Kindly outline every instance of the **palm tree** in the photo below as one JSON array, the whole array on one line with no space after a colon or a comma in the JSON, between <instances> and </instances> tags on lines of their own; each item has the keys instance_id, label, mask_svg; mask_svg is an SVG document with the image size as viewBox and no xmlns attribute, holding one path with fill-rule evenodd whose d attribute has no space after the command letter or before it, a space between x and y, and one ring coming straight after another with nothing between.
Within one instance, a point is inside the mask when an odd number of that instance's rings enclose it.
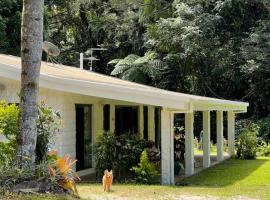
<instances>
[{"instance_id":1,"label":"palm tree","mask_svg":"<svg viewBox=\"0 0 270 200\"><path fill-rule=\"evenodd\" d=\"M21 167L29 167L33 168L35 163L35 152L37 137L37 123L38 111L37 104L39 89L39 81L41 61L42 52L43 32L43 18L44 0L23 0L22 22L21 27L21 63L22 67L21 76L20 108L20 130L21 132L20 137L18 140L18 146L17 155L20 161Z\"/></svg>"},{"instance_id":2,"label":"palm tree","mask_svg":"<svg viewBox=\"0 0 270 200\"><path fill-rule=\"evenodd\" d=\"M143 57L137 56L139 55L131 54L129 55L123 59L115 59L109 62L108 64L115 64L114 69L111 73L111 75L118 77L122 79L131 81L144 84L148 84L152 81L157 79L159 76L159 68L164 64L160 59L159 61L157 53L152 51L148 51Z\"/></svg>"}]
</instances>

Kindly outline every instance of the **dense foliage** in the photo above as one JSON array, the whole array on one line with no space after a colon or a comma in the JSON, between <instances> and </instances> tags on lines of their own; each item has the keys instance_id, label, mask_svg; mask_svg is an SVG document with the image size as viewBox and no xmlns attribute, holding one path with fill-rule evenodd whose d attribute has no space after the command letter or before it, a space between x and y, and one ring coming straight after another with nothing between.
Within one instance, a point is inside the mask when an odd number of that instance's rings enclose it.
<instances>
[{"instance_id":1,"label":"dense foliage","mask_svg":"<svg viewBox=\"0 0 270 200\"><path fill-rule=\"evenodd\" d=\"M262 141L261 142L257 150L258 151L258 155L261 156L269 157L270 155L270 144L265 143L267 142Z\"/></svg>"},{"instance_id":2,"label":"dense foliage","mask_svg":"<svg viewBox=\"0 0 270 200\"><path fill-rule=\"evenodd\" d=\"M16 152L16 140L19 133L19 125L18 127L19 121L19 111L18 107L14 104L9 105L6 103L2 101L0 101L0 151L0 165L1 165L12 160Z\"/></svg>"},{"instance_id":3,"label":"dense foliage","mask_svg":"<svg viewBox=\"0 0 270 200\"><path fill-rule=\"evenodd\" d=\"M104 170L107 169L117 171L115 170L123 171L127 171L138 164L140 159L140 156L146 145L146 142L142 139L140 139L138 135L134 134L124 134L119 136L115 136L114 134L107 132L99 135L96 140L96 143L94 144L93 153L96 166L95 166L100 178L103 174Z\"/></svg>"},{"instance_id":4,"label":"dense foliage","mask_svg":"<svg viewBox=\"0 0 270 200\"><path fill-rule=\"evenodd\" d=\"M3 0L5 1L0 1L0 39L1 37L0 44L0 53L4 53L18 55L20 52L20 29L21 19L22 1L18 0Z\"/></svg>"},{"instance_id":5,"label":"dense foliage","mask_svg":"<svg viewBox=\"0 0 270 200\"><path fill-rule=\"evenodd\" d=\"M29 181L45 179L45 178L49 178L49 173L47 164L43 163L41 163L35 166L35 171L34 175L32 169L28 168L21 168L17 162L12 162L8 161L1 165L0 166L0 195L10 192L8 191L12 191L15 186L16 185L20 183Z\"/></svg>"},{"instance_id":6,"label":"dense foliage","mask_svg":"<svg viewBox=\"0 0 270 200\"><path fill-rule=\"evenodd\" d=\"M10 162L14 158L17 148L17 143L18 135L20 134L19 129L19 107L15 104L8 104L2 101L0 104L0 135L1 139L0 144L0 165ZM51 108L42 103L43 104L39 105L37 126L38 126L38 133L36 151L36 162L39 163L47 159L47 155L49 148L53 143L53 137L60 133L61 125L61 117L59 113Z\"/></svg>"},{"instance_id":7,"label":"dense foliage","mask_svg":"<svg viewBox=\"0 0 270 200\"><path fill-rule=\"evenodd\" d=\"M260 141L262 140L268 143L270 142L270 118L268 117L259 119L252 118L248 119L244 119L237 121L236 126L236 134L238 134L246 127L251 123L256 124L256 125L259 129L258 128L258 132L257 136Z\"/></svg>"},{"instance_id":8,"label":"dense foliage","mask_svg":"<svg viewBox=\"0 0 270 200\"><path fill-rule=\"evenodd\" d=\"M36 154L36 162L39 163L45 160L47 160L48 151L50 147L53 143L53 137L57 136L60 132L61 128L61 118L60 113L56 111L52 108L51 107L47 107L43 102L38 108L38 112L39 112L37 125L38 128Z\"/></svg>"},{"instance_id":9,"label":"dense foliage","mask_svg":"<svg viewBox=\"0 0 270 200\"><path fill-rule=\"evenodd\" d=\"M258 131L259 127L255 124L252 123L247 126L248 127L243 128L237 136L236 141L237 139L236 147L237 151L236 153L236 157L240 159L254 159L256 158L257 150L257 139Z\"/></svg>"},{"instance_id":10,"label":"dense foliage","mask_svg":"<svg viewBox=\"0 0 270 200\"><path fill-rule=\"evenodd\" d=\"M43 102L38 108L38 122L37 120L38 133L36 151L36 164L34 170L30 168L22 168L19 161L15 156L17 149L17 142L19 134L19 107L15 104L9 104L3 101L0 101L0 176L0 195L5 194L8 192L17 192L25 187L29 187L37 189L41 192L62 192L69 191L78 196L78 193L76 187L75 180L79 180L79 178L73 170L72 168L76 161L72 161L69 156L59 157L56 154L47 156L49 148L53 141L53 137L57 135L60 131L61 125L61 115L50 107L47 107Z\"/></svg>"},{"instance_id":11,"label":"dense foliage","mask_svg":"<svg viewBox=\"0 0 270 200\"><path fill-rule=\"evenodd\" d=\"M99 72L116 76L121 78L175 91L236 100L244 100L250 103L248 114L242 117L257 119L269 117L270 109L270 67L270 19L270 8L268 0L200 0L196 1L190 0L183 1L179 0L109 0L105 1L97 0L60 0L56 1L45 0L45 22L44 37L61 48L61 55L57 58L57 62L77 66L80 51L89 55L90 47L105 47L108 51L99 51L94 53L100 60L94 62L93 70ZM15 0L6 0L0 2L0 52L18 55L20 42L20 30L19 26L21 9L21 1ZM85 62L85 66L89 68L89 63ZM107 65L112 60L111 64Z\"/></svg>"},{"instance_id":12,"label":"dense foliage","mask_svg":"<svg viewBox=\"0 0 270 200\"><path fill-rule=\"evenodd\" d=\"M135 175L135 180L137 183L148 184L152 183L154 179L154 178L158 176L158 172L155 165L151 162L149 161L148 154L146 150L144 150L141 155L140 159L140 163L136 166L131 169L132 170L135 172L136 176Z\"/></svg>"}]
</instances>

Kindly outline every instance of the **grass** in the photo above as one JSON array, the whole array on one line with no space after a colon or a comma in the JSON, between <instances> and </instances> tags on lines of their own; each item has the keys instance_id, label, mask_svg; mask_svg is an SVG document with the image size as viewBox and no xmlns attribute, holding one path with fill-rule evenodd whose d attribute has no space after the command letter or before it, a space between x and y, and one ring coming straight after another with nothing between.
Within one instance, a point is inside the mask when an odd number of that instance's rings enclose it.
<instances>
[{"instance_id":1,"label":"grass","mask_svg":"<svg viewBox=\"0 0 270 200\"><path fill-rule=\"evenodd\" d=\"M114 184L111 193L106 193L102 191L102 184L79 184L78 188L82 199L95 199L99 200L104 199L125 199L129 200L150 199L160 200L164 199L168 200L173 199L181 199L178 197L185 195L198 197L199 196L206 197L206 199L212 199L214 196L222 199L232 199L232 197L238 196L261 199L266 200L270 200L270 158L259 158L256 160L238 160L234 159L228 160L222 163L191 177L184 180L186 182L190 183L190 186L170 186L150 185ZM54 200L62 199L67 200L71 199L70 197L47 195L43 196L29 196L22 198L29 200L45 199Z\"/></svg>"},{"instance_id":2,"label":"grass","mask_svg":"<svg viewBox=\"0 0 270 200\"><path fill-rule=\"evenodd\" d=\"M82 198L100 199L101 196L104 199L116 199L122 197L125 199L173 199L180 195L205 196L211 195L230 199L235 196L243 196L252 198L256 198L268 200L270 199L270 158L259 158L256 160L238 160L234 159L228 160L219 165L213 167L183 181L191 183L191 186L179 187L181 186L163 186L157 185L153 186L127 185L113 185L113 192L108 194L103 192L101 184L83 185L79 185L79 190Z\"/></svg>"},{"instance_id":3,"label":"grass","mask_svg":"<svg viewBox=\"0 0 270 200\"><path fill-rule=\"evenodd\" d=\"M211 146L210 153L212 155L217 155L217 149L216 145L212 145L214 146ZM194 148L194 155L203 155L203 150L202 149ZM223 155L227 155L229 154L225 151L223 151Z\"/></svg>"}]
</instances>

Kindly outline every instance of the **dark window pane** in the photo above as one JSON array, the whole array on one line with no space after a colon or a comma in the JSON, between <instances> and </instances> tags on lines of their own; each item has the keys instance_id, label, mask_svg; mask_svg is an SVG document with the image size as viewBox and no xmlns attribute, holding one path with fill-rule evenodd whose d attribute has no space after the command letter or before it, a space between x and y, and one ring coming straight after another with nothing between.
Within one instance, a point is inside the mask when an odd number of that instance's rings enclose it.
<instances>
[{"instance_id":1,"label":"dark window pane","mask_svg":"<svg viewBox=\"0 0 270 200\"><path fill-rule=\"evenodd\" d=\"M115 111L115 125L116 135L118 135L126 133L138 133L138 107L124 106L116 106Z\"/></svg>"},{"instance_id":2,"label":"dark window pane","mask_svg":"<svg viewBox=\"0 0 270 200\"><path fill-rule=\"evenodd\" d=\"M76 166L77 171L81 170L93 167L92 166L92 122L91 124L92 118L92 112L91 105L76 105L76 157L77 161Z\"/></svg>"},{"instance_id":3,"label":"dark window pane","mask_svg":"<svg viewBox=\"0 0 270 200\"><path fill-rule=\"evenodd\" d=\"M104 104L103 111L103 128L105 131L109 131L110 129L110 106L111 105L107 104L105 106Z\"/></svg>"},{"instance_id":4,"label":"dark window pane","mask_svg":"<svg viewBox=\"0 0 270 200\"><path fill-rule=\"evenodd\" d=\"M161 130L161 108L159 107L155 107L155 143L156 147L160 147Z\"/></svg>"},{"instance_id":5,"label":"dark window pane","mask_svg":"<svg viewBox=\"0 0 270 200\"><path fill-rule=\"evenodd\" d=\"M148 106L144 106L143 109L143 114L144 118L143 116L144 122L144 130L143 131L144 135L144 139L147 140L148 140Z\"/></svg>"}]
</instances>

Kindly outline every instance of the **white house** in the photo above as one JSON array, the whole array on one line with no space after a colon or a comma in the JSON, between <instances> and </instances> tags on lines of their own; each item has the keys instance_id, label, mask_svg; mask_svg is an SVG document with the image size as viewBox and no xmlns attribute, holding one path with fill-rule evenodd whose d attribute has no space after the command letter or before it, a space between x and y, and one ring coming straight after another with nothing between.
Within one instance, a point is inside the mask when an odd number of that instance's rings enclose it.
<instances>
[{"instance_id":1,"label":"white house","mask_svg":"<svg viewBox=\"0 0 270 200\"><path fill-rule=\"evenodd\" d=\"M174 180L173 117L175 113L185 113L185 128L186 132L185 149L185 171L186 175L192 175L194 172L194 152L193 143L194 135L193 131L194 111L203 111L203 167L208 168L210 164L210 111L217 111L217 157L218 161L223 161L223 113L227 111L228 123L228 146L230 155L234 155L235 119L235 114L247 111L248 103L225 100L172 92L130 82L88 71L82 70L77 68L43 62L41 67L40 86L40 92L39 101L45 101L47 105L51 106L60 111L63 119L63 133L57 137L55 147L61 155L66 154L70 154L73 158L78 160L77 169L81 175L93 172L93 167L92 162L90 145L95 142L95 136L104 129L110 130L112 132L122 132L130 130L140 133L141 136L156 141L161 137L161 176L162 184L174 184ZM19 57L0 54L0 98L12 103L18 103L19 101L21 62Z\"/></svg>"}]
</instances>

